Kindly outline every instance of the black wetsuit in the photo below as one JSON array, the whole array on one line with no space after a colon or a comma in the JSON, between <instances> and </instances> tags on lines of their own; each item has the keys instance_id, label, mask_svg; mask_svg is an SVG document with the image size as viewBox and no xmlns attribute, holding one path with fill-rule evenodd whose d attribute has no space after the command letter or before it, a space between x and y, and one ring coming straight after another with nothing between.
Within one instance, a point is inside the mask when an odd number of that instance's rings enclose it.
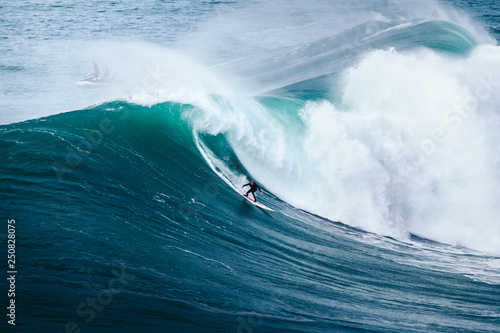
<instances>
[{"instance_id":1,"label":"black wetsuit","mask_svg":"<svg viewBox=\"0 0 500 333\"><path fill-rule=\"evenodd\" d=\"M254 198L254 201L257 202L257 200L254 192L257 191L257 188L261 193L262 191L258 185L254 182L253 185L250 183L243 185L243 187L248 186L250 186L250 188L245 195L246 196L248 196L249 193L253 193L252 194Z\"/></svg>"}]
</instances>

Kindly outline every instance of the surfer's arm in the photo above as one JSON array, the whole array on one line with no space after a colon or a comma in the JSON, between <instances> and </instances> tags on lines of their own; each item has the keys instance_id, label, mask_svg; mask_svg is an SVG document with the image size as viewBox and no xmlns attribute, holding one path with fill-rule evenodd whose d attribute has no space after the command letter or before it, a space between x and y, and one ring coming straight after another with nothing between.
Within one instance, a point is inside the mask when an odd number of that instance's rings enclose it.
<instances>
[{"instance_id":1,"label":"surfer's arm","mask_svg":"<svg viewBox=\"0 0 500 333\"><path fill-rule=\"evenodd\" d=\"M250 186L250 183L244 185L240 188L242 188L246 186Z\"/></svg>"}]
</instances>

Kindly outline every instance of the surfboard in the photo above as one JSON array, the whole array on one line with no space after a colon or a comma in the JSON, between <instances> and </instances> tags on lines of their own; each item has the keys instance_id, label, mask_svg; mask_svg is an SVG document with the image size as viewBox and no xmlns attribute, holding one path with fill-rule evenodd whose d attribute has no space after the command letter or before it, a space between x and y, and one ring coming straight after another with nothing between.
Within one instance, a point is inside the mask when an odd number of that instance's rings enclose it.
<instances>
[{"instance_id":1,"label":"surfboard","mask_svg":"<svg viewBox=\"0 0 500 333\"><path fill-rule=\"evenodd\" d=\"M274 211L274 210L270 208L259 202L255 202L254 199L248 197L243 195L244 197L245 198L254 205L260 208L270 211Z\"/></svg>"}]
</instances>

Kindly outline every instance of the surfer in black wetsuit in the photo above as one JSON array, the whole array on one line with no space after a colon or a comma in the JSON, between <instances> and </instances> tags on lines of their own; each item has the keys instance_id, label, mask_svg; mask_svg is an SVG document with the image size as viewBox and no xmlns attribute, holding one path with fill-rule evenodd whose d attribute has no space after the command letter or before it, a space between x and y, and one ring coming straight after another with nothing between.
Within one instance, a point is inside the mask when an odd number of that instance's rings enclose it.
<instances>
[{"instance_id":1,"label":"surfer in black wetsuit","mask_svg":"<svg viewBox=\"0 0 500 333\"><path fill-rule=\"evenodd\" d=\"M251 179L250 183L246 184L241 187L242 188L246 186L250 186L250 188L245 195L246 196L248 197L248 194L251 193L252 193L253 197L254 197L254 201L257 202L256 196L255 195L255 191L259 190L261 194L263 193L259 186L252 180Z\"/></svg>"}]
</instances>

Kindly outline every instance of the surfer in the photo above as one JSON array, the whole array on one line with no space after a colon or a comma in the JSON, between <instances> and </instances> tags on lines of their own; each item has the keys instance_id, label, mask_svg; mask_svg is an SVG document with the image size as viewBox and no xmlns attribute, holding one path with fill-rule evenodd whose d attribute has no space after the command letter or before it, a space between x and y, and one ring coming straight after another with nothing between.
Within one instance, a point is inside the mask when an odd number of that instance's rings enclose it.
<instances>
[{"instance_id":1,"label":"surfer","mask_svg":"<svg viewBox=\"0 0 500 333\"><path fill-rule=\"evenodd\" d=\"M248 197L248 194L251 193L252 193L253 197L254 197L254 201L257 202L256 195L255 197L255 193L257 190L258 189L262 195L263 193L259 186L252 180L251 179L250 183L246 184L241 187L243 190L243 187L248 186L250 186L250 188L245 195L246 196Z\"/></svg>"},{"instance_id":2,"label":"surfer","mask_svg":"<svg viewBox=\"0 0 500 333\"><path fill-rule=\"evenodd\" d=\"M94 72L93 79L94 77L96 82L97 81L99 80L99 75L100 73L99 68L96 62L94 60L93 63Z\"/></svg>"}]
</instances>

